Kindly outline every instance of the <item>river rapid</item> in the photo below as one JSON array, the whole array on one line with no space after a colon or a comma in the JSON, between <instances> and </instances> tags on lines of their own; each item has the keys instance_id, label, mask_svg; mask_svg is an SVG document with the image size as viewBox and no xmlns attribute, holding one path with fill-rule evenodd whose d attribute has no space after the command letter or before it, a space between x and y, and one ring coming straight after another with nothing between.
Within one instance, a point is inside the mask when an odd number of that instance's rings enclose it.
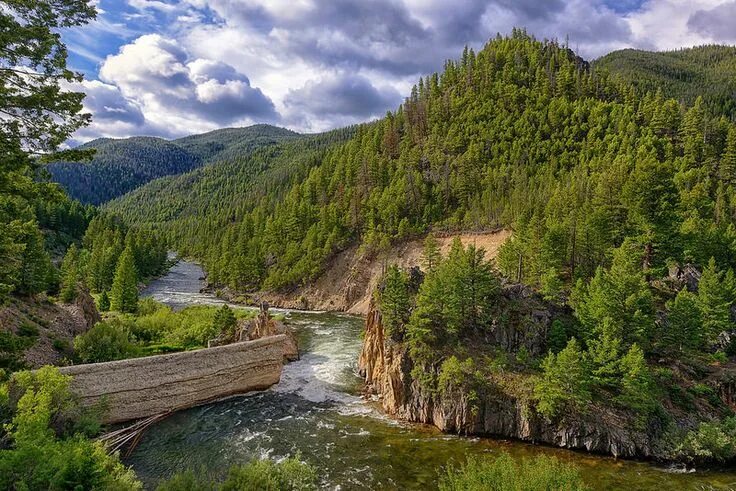
<instances>
[{"instance_id":1,"label":"river rapid","mask_svg":"<svg viewBox=\"0 0 736 491\"><path fill-rule=\"evenodd\" d=\"M154 488L157 482L177 472L189 469L215 477L223 476L229 467L256 458L280 459L298 454L317 468L324 489L436 489L437 474L449 464L462 462L469 455L493 455L505 451L517 458L543 453L574 463L580 468L587 483L594 489L661 490L736 489L736 472L678 472L639 462L633 462L510 441L481 438L467 438L443 434L433 428L396 422L385 416L375 403L364 401L360 396L361 381L356 373L363 319L338 313L307 312L272 309L285 315L288 323L297 333L302 358L285 366L280 383L270 389L179 412L148 430L140 444L127 460L148 488ZM149 285L144 294L178 309L195 304L223 304L221 300L200 291L203 285L201 268L193 263L181 261L165 276Z\"/></svg>"}]
</instances>

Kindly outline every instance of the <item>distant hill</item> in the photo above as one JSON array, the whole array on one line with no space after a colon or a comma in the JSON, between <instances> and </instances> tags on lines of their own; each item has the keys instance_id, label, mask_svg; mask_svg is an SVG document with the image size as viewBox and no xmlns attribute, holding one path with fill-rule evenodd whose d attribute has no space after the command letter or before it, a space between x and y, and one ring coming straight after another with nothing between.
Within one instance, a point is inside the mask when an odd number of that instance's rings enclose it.
<instances>
[{"instance_id":1,"label":"distant hill","mask_svg":"<svg viewBox=\"0 0 736 491\"><path fill-rule=\"evenodd\" d=\"M613 76L624 80L643 92L649 91L654 93L660 88L665 97L676 99L690 106L698 96L702 96L706 107L712 115L718 116L723 115L736 121L736 46L708 45L698 47L661 52L653 52L631 49L615 51L593 62L594 69L607 71Z\"/></svg>"},{"instance_id":2,"label":"distant hill","mask_svg":"<svg viewBox=\"0 0 736 491\"><path fill-rule=\"evenodd\" d=\"M250 127L223 129L170 141L152 137L135 137L124 139L101 138L87 143L82 148L95 148L97 152L91 162L84 164L59 162L47 166L53 180L61 184L71 196L83 202L98 205L122 195L156 178L184 173L216 160L249 153L258 148L294 138L299 138L299 134L286 129L267 125L255 125Z\"/></svg>"}]
</instances>

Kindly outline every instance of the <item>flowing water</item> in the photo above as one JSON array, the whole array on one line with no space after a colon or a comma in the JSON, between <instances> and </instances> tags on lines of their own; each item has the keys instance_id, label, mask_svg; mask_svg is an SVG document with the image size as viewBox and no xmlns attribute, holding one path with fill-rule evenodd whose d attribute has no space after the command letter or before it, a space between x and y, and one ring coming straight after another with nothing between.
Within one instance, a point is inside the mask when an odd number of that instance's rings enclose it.
<instances>
[{"instance_id":1,"label":"flowing water","mask_svg":"<svg viewBox=\"0 0 736 491\"><path fill-rule=\"evenodd\" d=\"M356 373L356 364L361 342L362 319L344 314L290 311L282 311L298 335L302 359L285 366L280 383L268 390L234 398L180 412L148 430L139 446L127 461L148 487L178 471L190 469L213 476L222 476L230 465L265 457L279 459L299 453L302 459L316 465L325 489L434 489L439 471L448 464L461 462L469 455L493 455L505 451L517 458L543 453L577 464L592 489L662 490L669 489L736 489L736 472L676 472L651 465L509 441L445 435L430 427L398 423L384 416L374 404L366 402L358 396L361 382ZM144 293L177 309L193 304L222 304L221 300L200 292L202 271L195 263L179 262L166 277L152 283Z\"/></svg>"}]
</instances>

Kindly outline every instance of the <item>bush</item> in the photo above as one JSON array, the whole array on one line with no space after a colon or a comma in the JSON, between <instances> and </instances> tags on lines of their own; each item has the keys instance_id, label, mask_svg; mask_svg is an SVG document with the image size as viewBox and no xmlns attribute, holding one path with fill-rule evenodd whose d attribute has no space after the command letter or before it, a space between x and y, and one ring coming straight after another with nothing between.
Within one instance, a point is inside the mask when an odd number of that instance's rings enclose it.
<instances>
[{"instance_id":1,"label":"bush","mask_svg":"<svg viewBox=\"0 0 736 491\"><path fill-rule=\"evenodd\" d=\"M439 487L441 491L576 491L588 489L585 485L579 472L575 467L559 462L556 458L540 455L532 459L524 459L519 462L515 461L508 453L502 453L497 459L470 458L465 465L458 468L450 468L444 475L440 476Z\"/></svg>"},{"instance_id":2,"label":"bush","mask_svg":"<svg viewBox=\"0 0 736 491\"><path fill-rule=\"evenodd\" d=\"M298 457L286 459L278 464L270 460L257 460L243 466L236 466L230 469L227 478L221 487L221 491L296 491L316 489L317 479L316 470L311 466L300 461Z\"/></svg>"},{"instance_id":3,"label":"bush","mask_svg":"<svg viewBox=\"0 0 736 491\"><path fill-rule=\"evenodd\" d=\"M34 372L18 372L13 377L9 393L7 388L1 391L4 408L9 408L12 420L6 427L9 446L0 451L0 489L80 489L136 490L142 488L132 471L123 466L116 455L109 455L101 443L91 441L76 431L77 423L60 424L68 419L68 414L80 414L69 390L70 377L62 375L55 367L44 367Z\"/></svg>"},{"instance_id":4,"label":"bush","mask_svg":"<svg viewBox=\"0 0 736 491\"><path fill-rule=\"evenodd\" d=\"M93 363L123 359L134 356L136 350L130 339L130 330L128 325L123 319L114 318L103 322L99 322L87 332L76 337L74 341L75 356L81 363Z\"/></svg>"},{"instance_id":5,"label":"bush","mask_svg":"<svg viewBox=\"0 0 736 491\"><path fill-rule=\"evenodd\" d=\"M300 461L298 457L288 458L278 463L268 460L256 460L245 465L231 467L225 481L219 486L214 483L196 475L191 470L176 475L167 481L163 482L157 487L157 491L206 491L216 489L223 491L296 491L317 489L317 473L313 467Z\"/></svg>"},{"instance_id":6,"label":"bush","mask_svg":"<svg viewBox=\"0 0 736 491\"><path fill-rule=\"evenodd\" d=\"M27 322L23 322L18 329L18 335L24 337L29 337L34 338L39 336L39 328L35 325L31 323Z\"/></svg>"},{"instance_id":7,"label":"bush","mask_svg":"<svg viewBox=\"0 0 736 491\"><path fill-rule=\"evenodd\" d=\"M733 460L736 456L736 417L729 417L720 422L704 422L700 424L697 430L691 430L677 447L675 453L678 458L691 462L702 462L713 461L722 463Z\"/></svg>"}]
</instances>

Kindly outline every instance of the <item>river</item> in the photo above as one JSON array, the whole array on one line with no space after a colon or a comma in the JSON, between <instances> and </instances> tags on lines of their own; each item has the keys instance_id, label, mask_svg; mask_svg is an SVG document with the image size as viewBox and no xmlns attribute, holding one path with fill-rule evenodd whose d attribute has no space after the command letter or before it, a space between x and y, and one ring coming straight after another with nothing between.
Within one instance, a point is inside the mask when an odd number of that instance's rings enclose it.
<instances>
[{"instance_id":1,"label":"river","mask_svg":"<svg viewBox=\"0 0 736 491\"><path fill-rule=\"evenodd\" d=\"M627 461L510 441L481 438L467 438L443 434L433 428L396 422L382 414L377 406L359 397L361 382L355 371L361 342L362 319L337 313L282 311L298 335L302 359L285 366L280 383L266 391L241 396L180 412L151 428L126 463L132 466L149 489L159 480L179 471L190 469L213 476L222 476L230 465L264 457L278 459L300 453L302 459L316 466L325 489L434 489L439 471L449 463L461 463L468 455L493 455L505 451L517 458L543 453L574 463L580 468L587 483L594 489L661 490L736 489L736 472L676 472L645 463ZM167 275L151 283L144 293L175 308L196 304L223 304L221 300L201 292L203 271L196 264L182 261L175 265Z\"/></svg>"}]
</instances>

